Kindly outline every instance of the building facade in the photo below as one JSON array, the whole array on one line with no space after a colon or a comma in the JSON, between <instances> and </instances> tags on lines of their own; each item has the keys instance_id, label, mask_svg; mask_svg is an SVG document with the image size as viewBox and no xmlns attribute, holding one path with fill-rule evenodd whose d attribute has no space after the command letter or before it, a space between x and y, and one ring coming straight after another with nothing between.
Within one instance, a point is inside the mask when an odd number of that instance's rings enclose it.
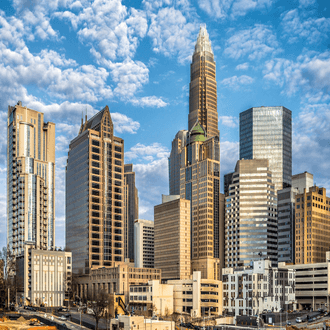
<instances>
[{"instance_id":1,"label":"building facade","mask_svg":"<svg viewBox=\"0 0 330 330\"><path fill-rule=\"evenodd\" d=\"M114 262L124 261L124 141L113 135L113 125L108 106L87 121L87 115L84 123L83 119L78 136L70 142L66 171L66 246L72 253L74 261L73 273L88 273L91 267L112 266Z\"/></svg>"},{"instance_id":2,"label":"building facade","mask_svg":"<svg viewBox=\"0 0 330 330\"><path fill-rule=\"evenodd\" d=\"M300 264L321 263L326 261L326 252L330 250L330 242L329 238L330 234L330 198L326 196L326 189L315 186L309 188L308 192L306 188L303 194L296 194L295 213L295 263Z\"/></svg>"},{"instance_id":3,"label":"building facade","mask_svg":"<svg viewBox=\"0 0 330 330\"><path fill-rule=\"evenodd\" d=\"M55 228L54 224L55 218L55 124L50 122L45 123L43 113L24 107L20 101L16 105L8 107L7 140L7 242L10 248L16 256L23 254L25 242L33 243L38 249L54 249L55 239Z\"/></svg>"},{"instance_id":4,"label":"building facade","mask_svg":"<svg viewBox=\"0 0 330 330\"><path fill-rule=\"evenodd\" d=\"M129 301L129 287L135 285L147 285L149 280L161 280L161 270L153 268L136 268L133 263L126 261L128 262L123 262L115 263L113 267L109 267L94 269L91 270L90 274L86 275L81 275L77 277L77 295L84 300L90 300L100 291L110 294L124 295L126 303Z\"/></svg>"},{"instance_id":5,"label":"building facade","mask_svg":"<svg viewBox=\"0 0 330 330\"><path fill-rule=\"evenodd\" d=\"M124 176L125 194L124 225L125 233L124 237L125 243L125 258L129 258L130 260L134 260L134 221L139 218L138 213L139 202L138 195L138 191L135 185L135 173L133 170L133 164L124 164Z\"/></svg>"},{"instance_id":6,"label":"building facade","mask_svg":"<svg viewBox=\"0 0 330 330\"><path fill-rule=\"evenodd\" d=\"M178 195L174 200L167 200L163 195L163 203L154 207L154 219L155 241L155 267L162 270L162 280L175 279L185 279L189 278L191 273L190 260L190 200L181 199Z\"/></svg>"},{"instance_id":7,"label":"building facade","mask_svg":"<svg viewBox=\"0 0 330 330\"><path fill-rule=\"evenodd\" d=\"M134 223L134 257L135 267L144 268L154 268L154 222L150 220L136 219Z\"/></svg>"},{"instance_id":8,"label":"building facade","mask_svg":"<svg viewBox=\"0 0 330 330\"><path fill-rule=\"evenodd\" d=\"M25 304L36 306L44 305L48 307L57 306L63 306L66 294L71 289L72 260L72 256L71 252L59 251L55 251L35 249L32 244L25 244L23 253L17 259L17 269L18 281L23 284L22 288L23 292L17 293L22 297Z\"/></svg>"},{"instance_id":9,"label":"building facade","mask_svg":"<svg viewBox=\"0 0 330 330\"><path fill-rule=\"evenodd\" d=\"M292 170L292 115L291 111L281 106L277 107L254 107L240 113L240 159L268 159L270 169L273 175L273 182L275 186L275 191L291 186Z\"/></svg>"},{"instance_id":10,"label":"building facade","mask_svg":"<svg viewBox=\"0 0 330 330\"><path fill-rule=\"evenodd\" d=\"M253 262L252 266L233 268L224 268L222 278L223 282L224 312L236 315L256 315L262 313L264 310L278 312L281 310L295 309L296 301L294 289L295 277L295 273L291 266L287 267L272 267L270 260L259 260Z\"/></svg>"},{"instance_id":11,"label":"building facade","mask_svg":"<svg viewBox=\"0 0 330 330\"><path fill-rule=\"evenodd\" d=\"M232 176L232 180L225 198L225 235L226 240L225 245L225 257L226 267L232 267L245 266L249 265L251 261L256 260L261 256L265 257L269 257L274 266L277 261L277 200L274 187L272 180L272 173L269 168L269 161L266 159L255 159L253 160L239 160L236 165L235 170Z\"/></svg>"}]
</instances>

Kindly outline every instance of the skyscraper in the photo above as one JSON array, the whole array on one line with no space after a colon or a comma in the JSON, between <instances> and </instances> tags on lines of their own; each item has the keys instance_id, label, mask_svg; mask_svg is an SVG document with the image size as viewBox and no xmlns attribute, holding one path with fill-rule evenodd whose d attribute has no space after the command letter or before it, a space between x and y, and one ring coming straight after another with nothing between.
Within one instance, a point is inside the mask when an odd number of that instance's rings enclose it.
<instances>
[{"instance_id":1,"label":"skyscraper","mask_svg":"<svg viewBox=\"0 0 330 330\"><path fill-rule=\"evenodd\" d=\"M135 267L142 268L154 268L154 222L150 220L136 219L134 222L134 259Z\"/></svg>"},{"instance_id":2,"label":"skyscraper","mask_svg":"<svg viewBox=\"0 0 330 330\"><path fill-rule=\"evenodd\" d=\"M124 140L113 135L113 125L108 106L87 121L87 115L85 122L82 121L78 136L70 142L66 171L66 246L72 252L74 273L88 273L91 267L113 266L115 261L124 261Z\"/></svg>"},{"instance_id":3,"label":"skyscraper","mask_svg":"<svg viewBox=\"0 0 330 330\"><path fill-rule=\"evenodd\" d=\"M189 109L187 141L180 154L180 197L191 201L191 271L201 271L202 278L220 280L221 269L224 264L224 252L223 248L224 238L223 196L220 192L220 148L217 107L215 69L215 63L210 41L205 26L201 26L192 60L189 105Z\"/></svg>"},{"instance_id":4,"label":"skyscraper","mask_svg":"<svg viewBox=\"0 0 330 330\"><path fill-rule=\"evenodd\" d=\"M55 242L55 228L54 224L55 216L55 124L50 122L45 123L43 113L22 106L20 101L16 106L8 106L7 154L7 242L16 256L24 253L24 243L28 242L32 244L38 249L46 250L53 249Z\"/></svg>"},{"instance_id":5,"label":"skyscraper","mask_svg":"<svg viewBox=\"0 0 330 330\"><path fill-rule=\"evenodd\" d=\"M134 259L134 221L139 218L138 212L139 202L138 195L138 191L135 185L135 173L133 170L133 164L125 164L124 167L125 203L124 220L124 224L125 238L124 236L125 244L125 258Z\"/></svg>"},{"instance_id":6,"label":"skyscraper","mask_svg":"<svg viewBox=\"0 0 330 330\"><path fill-rule=\"evenodd\" d=\"M239 160L236 165L231 182L228 186L228 191L225 197L226 201L225 214L226 247L225 247L226 267L248 266L252 260L256 261L262 257L269 257L274 266L277 261L277 201L274 188L272 181L272 174L269 168L269 161L266 159L256 159L252 160Z\"/></svg>"},{"instance_id":7,"label":"skyscraper","mask_svg":"<svg viewBox=\"0 0 330 330\"><path fill-rule=\"evenodd\" d=\"M291 186L292 168L292 115L291 111L282 106L274 107L265 107L254 107L240 113L240 159L269 159L269 166L272 173L273 182L275 186L275 191Z\"/></svg>"}]
</instances>

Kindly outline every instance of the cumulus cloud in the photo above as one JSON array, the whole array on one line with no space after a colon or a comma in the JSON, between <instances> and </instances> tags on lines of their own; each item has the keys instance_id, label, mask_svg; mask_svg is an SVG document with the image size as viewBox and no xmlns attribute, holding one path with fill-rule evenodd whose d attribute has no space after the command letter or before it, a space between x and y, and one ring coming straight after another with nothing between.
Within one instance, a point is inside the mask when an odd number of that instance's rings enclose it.
<instances>
[{"instance_id":1,"label":"cumulus cloud","mask_svg":"<svg viewBox=\"0 0 330 330\"><path fill-rule=\"evenodd\" d=\"M146 159L150 160L151 155L152 159L157 158L166 158L169 156L169 152L168 148L156 142L150 145L146 145L139 143L134 146L128 151L125 154L125 159L129 161L129 160L143 158L141 159L145 159L145 157L149 157Z\"/></svg>"},{"instance_id":2,"label":"cumulus cloud","mask_svg":"<svg viewBox=\"0 0 330 330\"><path fill-rule=\"evenodd\" d=\"M229 16L232 18L236 18L240 16L245 16L249 12L255 10L263 10L269 8L274 2L274 0L199 0L198 3L200 8L204 11L210 16L217 19L221 18L225 18Z\"/></svg>"},{"instance_id":3,"label":"cumulus cloud","mask_svg":"<svg viewBox=\"0 0 330 330\"><path fill-rule=\"evenodd\" d=\"M299 42L299 40L303 39L309 43L314 44L322 41L327 38L330 30L330 18L320 17L322 18L311 18L301 17L301 12L297 9L293 9L283 14L281 23L284 31L284 37L287 38L289 43L294 43Z\"/></svg>"},{"instance_id":4,"label":"cumulus cloud","mask_svg":"<svg viewBox=\"0 0 330 330\"><path fill-rule=\"evenodd\" d=\"M280 46L278 42L275 34L271 26L264 25L260 24L256 24L254 27L234 32L232 36L227 40L226 45L224 52L225 55L236 60L241 58L247 56L249 60L259 60L264 57L277 54L281 51Z\"/></svg>"},{"instance_id":5,"label":"cumulus cloud","mask_svg":"<svg viewBox=\"0 0 330 330\"><path fill-rule=\"evenodd\" d=\"M231 128L235 128L238 127L238 119L237 117L229 116L219 116L219 122L220 124Z\"/></svg>"},{"instance_id":6,"label":"cumulus cloud","mask_svg":"<svg viewBox=\"0 0 330 330\"><path fill-rule=\"evenodd\" d=\"M302 89L306 96L313 97L314 92L318 95L317 100L321 100L322 96L326 98L330 91L330 80L328 79L330 71L330 52L319 53L317 54L313 53L309 53L299 56L296 61L280 58L270 60L265 63L265 68L263 71L265 79L274 83L282 87L285 86L283 93L290 95L292 95L298 92L298 90Z\"/></svg>"},{"instance_id":7,"label":"cumulus cloud","mask_svg":"<svg viewBox=\"0 0 330 330\"><path fill-rule=\"evenodd\" d=\"M111 115L113 123L115 132L118 133L123 133L128 132L126 133L136 134L140 126L140 123L125 115L117 112L111 113Z\"/></svg>"},{"instance_id":8,"label":"cumulus cloud","mask_svg":"<svg viewBox=\"0 0 330 330\"><path fill-rule=\"evenodd\" d=\"M235 70L247 70L249 68L249 64L246 62L241 64L240 64L236 66Z\"/></svg>"},{"instance_id":9,"label":"cumulus cloud","mask_svg":"<svg viewBox=\"0 0 330 330\"><path fill-rule=\"evenodd\" d=\"M308 7L314 5L316 2L316 0L299 0L299 7Z\"/></svg>"},{"instance_id":10,"label":"cumulus cloud","mask_svg":"<svg viewBox=\"0 0 330 330\"><path fill-rule=\"evenodd\" d=\"M251 77L246 75L239 76L239 77L235 75L236 76L231 76L233 77L223 79L220 83L223 84L223 85L233 89L236 90L245 85L249 85L253 83L254 81L255 80Z\"/></svg>"},{"instance_id":11,"label":"cumulus cloud","mask_svg":"<svg viewBox=\"0 0 330 330\"><path fill-rule=\"evenodd\" d=\"M136 106L147 107L154 107L159 108L166 107L168 104L161 98L154 96L150 96L148 97L144 97L132 99L130 102L134 105Z\"/></svg>"},{"instance_id":12,"label":"cumulus cloud","mask_svg":"<svg viewBox=\"0 0 330 330\"><path fill-rule=\"evenodd\" d=\"M234 171L236 163L239 158L239 142L221 141L220 148L220 161L221 169L220 173L222 179L225 174L226 174ZM222 191L223 189L223 183L222 185Z\"/></svg>"}]
</instances>

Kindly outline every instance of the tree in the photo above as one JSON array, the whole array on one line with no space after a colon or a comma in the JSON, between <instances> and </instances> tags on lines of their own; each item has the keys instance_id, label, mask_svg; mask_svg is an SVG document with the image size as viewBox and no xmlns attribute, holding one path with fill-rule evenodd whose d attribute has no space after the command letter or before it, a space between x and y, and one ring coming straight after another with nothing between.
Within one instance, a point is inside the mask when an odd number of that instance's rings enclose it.
<instances>
[{"instance_id":1,"label":"tree","mask_svg":"<svg viewBox=\"0 0 330 330\"><path fill-rule=\"evenodd\" d=\"M98 330L98 324L100 319L106 316L106 311L109 304L110 298L109 300L109 295L102 291L97 293L96 298L95 296L94 301L91 302L90 310L91 309L93 313L92 316L95 318L96 326L95 330Z\"/></svg>"}]
</instances>

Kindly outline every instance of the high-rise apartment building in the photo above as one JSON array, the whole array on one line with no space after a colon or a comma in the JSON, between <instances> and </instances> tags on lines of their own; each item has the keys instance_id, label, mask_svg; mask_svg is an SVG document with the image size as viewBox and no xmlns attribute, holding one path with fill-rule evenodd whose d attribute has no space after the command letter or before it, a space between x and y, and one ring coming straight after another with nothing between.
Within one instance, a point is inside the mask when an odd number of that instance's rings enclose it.
<instances>
[{"instance_id":1,"label":"high-rise apartment building","mask_svg":"<svg viewBox=\"0 0 330 330\"><path fill-rule=\"evenodd\" d=\"M55 216L55 124L50 122L45 123L43 113L24 107L20 101L17 105L8 107L7 153L7 242L15 255L21 255L24 251L24 243L28 242L33 244L35 248L44 250L53 249L55 242L55 228L54 224Z\"/></svg>"},{"instance_id":2,"label":"high-rise apartment building","mask_svg":"<svg viewBox=\"0 0 330 330\"><path fill-rule=\"evenodd\" d=\"M133 164L125 164L124 167L125 202L124 217L124 226L125 234L124 238L125 242L125 258L129 258L130 260L134 260L134 221L139 218L138 213L139 202L138 195L138 191L135 185L135 173L133 170Z\"/></svg>"},{"instance_id":3,"label":"high-rise apartment building","mask_svg":"<svg viewBox=\"0 0 330 330\"><path fill-rule=\"evenodd\" d=\"M134 259L135 267L142 268L154 268L154 222L150 220L136 219L134 223Z\"/></svg>"},{"instance_id":4,"label":"high-rise apartment building","mask_svg":"<svg viewBox=\"0 0 330 330\"><path fill-rule=\"evenodd\" d=\"M161 269L162 273L162 280L177 279L188 279L191 273L190 266L190 201L185 199L180 199L180 196L171 196L163 196L162 204L156 205L154 209L155 250L155 268Z\"/></svg>"},{"instance_id":5,"label":"high-rise apartment building","mask_svg":"<svg viewBox=\"0 0 330 330\"><path fill-rule=\"evenodd\" d=\"M186 130L180 130L176 135L172 143L172 147L170 155L168 159L169 173L169 191L170 195L180 195L180 175L181 157L181 153L186 145L187 141L187 137L188 131Z\"/></svg>"},{"instance_id":6,"label":"high-rise apartment building","mask_svg":"<svg viewBox=\"0 0 330 330\"><path fill-rule=\"evenodd\" d=\"M330 250L330 198L326 196L326 189L314 186L309 188L309 191L305 190L304 193L296 195L295 211L295 264L321 263L326 261L326 252Z\"/></svg>"},{"instance_id":7,"label":"high-rise apartment building","mask_svg":"<svg viewBox=\"0 0 330 330\"><path fill-rule=\"evenodd\" d=\"M269 167L272 174L273 183L275 186L275 191L291 186L292 168L292 115L291 111L281 106L276 107L254 107L240 113L240 159L269 159Z\"/></svg>"},{"instance_id":8,"label":"high-rise apartment building","mask_svg":"<svg viewBox=\"0 0 330 330\"><path fill-rule=\"evenodd\" d=\"M268 257L275 265L277 261L277 201L274 186L272 182L272 173L269 168L269 161L266 159L255 159L253 160L239 160L236 165L235 170L232 176L232 181L228 188L228 192L225 197L225 236L226 240L225 247L225 259L226 267L231 267L248 266L251 261L255 261L262 257Z\"/></svg>"},{"instance_id":9,"label":"high-rise apartment building","mask_svg":"<svg viewBox=\"0 0 330 330\"><path fill-rule=\"evenodd\" d=\"M88 273L91 267L113 266L114 262L124 261L124 140L113 135L113 125L108 106L103 109L87 121L87 115L85 122L82 121L78 136L70 142L66 171L66 247L72 252L74 273Z\"/></svg>"},{"instance_id":10,"label":"high-rise apartment building","mask_svg":"<svg viewBox=\"0 0 330 330\"><path fill-rule=\"evenodd\" d=\"M298 174L292 176L292 187L288 187L277 191L278 205L278 262L295 263L295 207L296 195L300 193L308 192L309 188L313 186L313 175L309 173L306 172Z\"/></svg>"}]
</instances>

